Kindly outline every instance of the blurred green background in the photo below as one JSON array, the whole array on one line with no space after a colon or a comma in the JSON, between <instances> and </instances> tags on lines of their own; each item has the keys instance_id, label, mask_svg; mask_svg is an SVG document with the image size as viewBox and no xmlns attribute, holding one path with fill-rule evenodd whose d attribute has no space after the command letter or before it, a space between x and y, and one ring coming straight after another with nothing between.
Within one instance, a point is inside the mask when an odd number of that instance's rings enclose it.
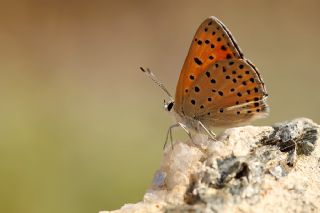
<instances>
[{"instance_id":1,"label":"blurred green background","mask_svg":"<svg viewBox=\"0 0 320 213\"><path fill-rule=\"evenodd\" d=\"M254 124L267 125L277 122L303 116L320 122L319 71L320 57L320 1L277 0L259 1L250 0L210 1L123 1L102 1L23 0L1 1L0 14L0 171L0 212L50 213L57 212L71 212L84 213L115 209L126 203L139 201L150 183L154 172L158 168L162 153L162 147L167 128L171 123L171 118L163 111L163 100L166 95L138 70L139 65L150 67L173 93L178 77L192 38L199 24L207 17L213 15L221 19L234 35L246 56L256 64L263 76L269 93L270 116ZM183 139L184 135L178 132L177 138Z\"/></svg>"}]
</instances>

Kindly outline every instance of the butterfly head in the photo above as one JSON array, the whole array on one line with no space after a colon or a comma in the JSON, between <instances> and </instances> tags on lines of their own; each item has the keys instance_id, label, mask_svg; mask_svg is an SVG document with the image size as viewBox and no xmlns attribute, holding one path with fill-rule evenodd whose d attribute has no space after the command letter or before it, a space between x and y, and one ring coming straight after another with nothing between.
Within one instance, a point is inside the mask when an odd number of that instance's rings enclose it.
<instances>
[{"instance_id":1,"label":"butterfly head","mask_svg":"<svg viewBox=\"0 0 320 213\"><path fill-rule=\"evenodd\" d=\"M172 110L174 105L174 101L172 100L167 101L167 103L164 99L164 107L166 111L171 112L171 110Z\"/></svg>"}]
</instances>

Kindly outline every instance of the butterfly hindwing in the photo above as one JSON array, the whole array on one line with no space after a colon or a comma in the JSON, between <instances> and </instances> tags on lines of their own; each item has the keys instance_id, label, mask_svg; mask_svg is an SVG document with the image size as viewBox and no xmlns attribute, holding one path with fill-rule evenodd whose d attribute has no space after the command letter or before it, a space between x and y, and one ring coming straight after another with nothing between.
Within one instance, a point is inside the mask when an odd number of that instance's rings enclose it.
<instances>
[{"instance_id":1,"label":"butterfly hindwing","mask_svg":"<svg viewBox=\"0 0 320 213\"><path fill-rule=\"evenodd\" d=\"M267 113L267 106L265 101L267 94L263 82L256 69L252 64L245 59L227 59L221 60L209 66L203 73L199 75L190 89L189 94L185 99L183 106L184 113L190 117L203 122L207 126L229 126L227 125L242 123L251 119L251 118L264 117Z\"/></svg>"}]
</instances>

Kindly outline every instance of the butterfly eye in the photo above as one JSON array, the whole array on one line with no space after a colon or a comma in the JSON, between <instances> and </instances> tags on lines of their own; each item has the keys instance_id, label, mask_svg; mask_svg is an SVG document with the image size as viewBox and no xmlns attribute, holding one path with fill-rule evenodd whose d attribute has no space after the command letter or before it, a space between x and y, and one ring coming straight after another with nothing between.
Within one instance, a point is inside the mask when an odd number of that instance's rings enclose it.
<instances>
[{"instance_id":1,"label":"butterfly eye","mask_svg":"<svg viewBox=\"0 0 320 213\"><path fill-rule=\"evenodd\" d=\"M174 105L174 104L173 100L172 102L167 103L166 108L168 112L170 112Z\"/></svg>"}]
</instances>

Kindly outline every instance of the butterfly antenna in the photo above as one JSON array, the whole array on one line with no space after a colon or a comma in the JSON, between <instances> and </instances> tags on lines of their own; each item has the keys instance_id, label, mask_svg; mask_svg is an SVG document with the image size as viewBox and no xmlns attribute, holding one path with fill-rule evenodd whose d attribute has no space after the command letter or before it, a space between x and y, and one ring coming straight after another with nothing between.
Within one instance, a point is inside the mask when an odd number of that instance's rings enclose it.
<instances>
[{"instance_id":1,"label":"butterfly antenna","mask_svg":"<svg viewBox=\"0 0 320 213\"><path fill-rule=\"evenodd\" d=\"M172 101L174 100L170 93L169 92L165 87L162 82L159 81L155 75L151 72L149 68L143 69L145 68L140 67L140 70L143 72L155 83L167 94Z\"/></svg>"}]
</instances>

